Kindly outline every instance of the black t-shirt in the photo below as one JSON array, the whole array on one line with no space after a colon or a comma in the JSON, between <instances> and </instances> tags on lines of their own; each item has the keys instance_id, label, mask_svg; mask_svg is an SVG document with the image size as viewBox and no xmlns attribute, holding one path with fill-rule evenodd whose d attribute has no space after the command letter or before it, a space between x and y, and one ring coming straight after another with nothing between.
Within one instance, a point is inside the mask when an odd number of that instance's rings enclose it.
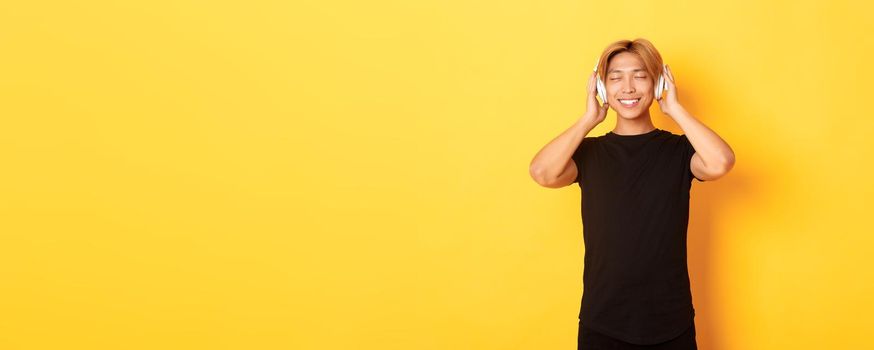
<instances>
[{"instance_id":1,"label":"black t-shirt","mask_svg":"<svg viewBox=\"0 0 874 350\"><path fill-rule=\"evenodd\" d=\"M585 250L584 258L583 293L579 318L582 326L612 337L634 344L653 344L671 339L679 335L691 325L694 315L686 256L686 236L688 224L690 191L693 175L690 168L690 160L695 151L685 135L677 135L665 130L655 129L646 133L635 135L620 135L612 132L596 137L585 137L573 155L578 171L577 181L581 189L581 209Z\"/></svg>"}]
</instances>

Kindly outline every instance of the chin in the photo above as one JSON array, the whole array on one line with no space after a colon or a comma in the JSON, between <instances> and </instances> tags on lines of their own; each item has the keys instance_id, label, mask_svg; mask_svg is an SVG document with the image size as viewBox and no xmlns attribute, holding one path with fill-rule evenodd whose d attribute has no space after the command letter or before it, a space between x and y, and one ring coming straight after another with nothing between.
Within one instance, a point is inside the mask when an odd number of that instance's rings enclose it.
<instances>
[{"instance_id":1,"label":"chin","mask_svg":"<svg viewBox=\"0 0 874 350\"><path fill-rule=\"evenodd\" d=\"M640 105L632 109L626 108L620 105L618 106L611 106L616 112L618 117L625 119L635 119L645 114L646 110L647 112L653 102L651 101L645 105Z\"/></svg>"},{"instance_id":2,"label":"chin","mask_svg":"<svg viewBox=\"0 0 874 350\"><path fill-rule=\"evenodd\" d=\"M642 115L642 113L639 113L635 114L617 114L618 117L623 119L630 120L636 119Z\"/></svg>"}]
</instances>

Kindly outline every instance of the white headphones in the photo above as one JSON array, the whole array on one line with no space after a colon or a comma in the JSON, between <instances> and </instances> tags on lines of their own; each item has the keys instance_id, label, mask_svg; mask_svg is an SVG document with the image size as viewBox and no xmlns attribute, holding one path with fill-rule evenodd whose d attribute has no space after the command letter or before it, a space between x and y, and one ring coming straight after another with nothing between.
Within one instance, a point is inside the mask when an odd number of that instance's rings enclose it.
<instances>
[{"instance_id":1,"label":"white headphones","mask_svg":"<svg viewBox=\"0 0 874 350\"><path fill-rule=\"evenodd\" d=\"M600 57L593 70L596 74L597 81L596 86L597 93L601 100L602 105L607 101L607 94L605 85L598 74L597 74L600 61ZM662 96L663 91L668 89L666 81L664 77L666 67L663 63L663 71L661 75L659 75L654 91L654 96L656 100L660 100Z\"/></svg>"}]
</instances>

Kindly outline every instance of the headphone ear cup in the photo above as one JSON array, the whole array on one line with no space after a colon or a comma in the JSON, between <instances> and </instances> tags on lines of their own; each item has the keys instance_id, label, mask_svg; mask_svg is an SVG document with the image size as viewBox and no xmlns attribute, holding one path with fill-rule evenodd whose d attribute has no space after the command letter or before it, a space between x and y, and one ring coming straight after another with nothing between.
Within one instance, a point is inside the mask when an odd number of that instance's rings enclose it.
<instances>
[{"instance_id":1,"label":"headphone ear cup","mask_svg":"<svg viewBox=\"0 0 874 350\"><path fill-rule=\"evenodd\" d=\"M599 58L596 63L595 67L593 69L594 72L596 72L596 90L597 94L601 99L601 104L606 103L606 89L603 82L600 77L597 73L599 64L600 62L600 58Z\"/></svg>"},{"instance_id":2,"label":"headphone ear cup","mask_svg":"<svg viewBox=\"0 0 874 350\"><path fill-rule=\"evenodd\" d=\"M655 94L655 99L657 100L661 99L665 85L664 76L660 75L656 84L656 87L654 92Z\"/></svg>"},{"instance_id":3,"label":"headphone ear cup","mask_svg":"<svg viewBox=\"0 0 874 350\"><path fill-rule=\"evenodd\" d=\"M661 85L660 92L660 97L664 96L665 92L668 88L667 80L668 80L666 63L665 65L663 62L663 68L661 76L660 74L660 79L662 83Z\"/></svg>"},{"instance_id":4,"label":"headphone ear cup","mask_svg":"<svg viewBox=\"0 0 874 350\"><path fill-rule=\"evenodd\" d=\"M599 78L601 77L597 77L596 89L597 89L598 94L602 101L602 104L607 102L606 88L605 87L603 81Z\"/></svg>"}]
</instances>

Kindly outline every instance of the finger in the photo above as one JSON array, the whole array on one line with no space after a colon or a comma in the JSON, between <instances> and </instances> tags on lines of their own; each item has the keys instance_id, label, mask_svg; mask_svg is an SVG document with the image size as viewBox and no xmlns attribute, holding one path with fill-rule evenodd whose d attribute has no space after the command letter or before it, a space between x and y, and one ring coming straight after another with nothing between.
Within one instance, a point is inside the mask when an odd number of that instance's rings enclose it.
<instances>
[{"instance_id":1,"label":"finger","mask_svg":"<svg viewBox=\"0 0 874 350\"><path fill-rule=\"evenodd\" d=\"M674 78L671 71L669 66L666 65L666 71L670 81L673 83L674 82Z\"/></svg>"},{"instance_id":2,"label":"finger","mask_svg":"<svg viewBox=\"0 0 874 350\"><path fill-rule=\"evenodd\" d=\"M672 90L675 88L675 84L668 68L666 68L665 71L665 76L666 90Z\"/></svg>"}]
</instances>

